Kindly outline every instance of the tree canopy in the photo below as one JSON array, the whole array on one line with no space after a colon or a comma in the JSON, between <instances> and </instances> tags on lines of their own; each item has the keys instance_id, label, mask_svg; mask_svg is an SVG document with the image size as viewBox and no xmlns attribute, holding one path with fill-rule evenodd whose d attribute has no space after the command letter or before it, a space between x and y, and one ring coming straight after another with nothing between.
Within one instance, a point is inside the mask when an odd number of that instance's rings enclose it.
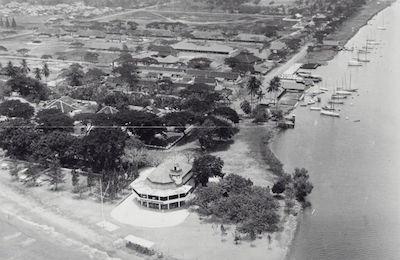
<instances>
[{"instance_id":1,"label":"tree canopy","mask_svg":"<svg viewBox=\"0 0 400 260\"><path fill-rule=\"evenodd\" d=\"M211 177L217 176L222 178L225 174L221 171L224 165L224 163L221 158L211 155L203 155L203 156L196 158L193 163L192 171L194 174L194 179L197 185L198 184L202 184L202 186L207 186L208 180Z\"/></svg>"},{"instance_id":2,"label":"tree canopy","mask_svg":"<svg viewBox=\"0 0 400 260\"><path fill-rule=\"evenodd\" d=\"M73 130L73 125L74 121L68 116L62 113L60 110L51 108L53 109L46 109L38 112L36 116L37 123L38 123L40 128L44 130L43 131L47 132L56 131L56 130L61 131L72 132Z\"/></svg>"},{"instance_id":3,"label":"tree canopy","mask_svg":"<svg viewBox=\"0 0 400 260\"><path fill-rule=\"evenodd\" d=\"M17 117L27 119L31 118L34 114L34 109L30 104L16 100L6 100L0 104L0 115L6 116L9 117Z\"/></svg>"}]
</instances>

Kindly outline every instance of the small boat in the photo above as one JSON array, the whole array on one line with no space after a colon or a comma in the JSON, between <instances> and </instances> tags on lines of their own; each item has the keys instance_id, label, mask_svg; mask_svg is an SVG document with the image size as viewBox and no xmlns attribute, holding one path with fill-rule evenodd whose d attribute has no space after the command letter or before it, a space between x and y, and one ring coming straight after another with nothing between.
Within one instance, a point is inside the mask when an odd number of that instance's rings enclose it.
<instances>
[{"instance_id":1,"label":"small boat","mask_svg":"<svg viewBox=\"0 0 400 260\"><path fill-rule=\"evenodd\" d=\"M310 110L313 111L321 111L322 108L318 107L310 107Z\"/></svg>"},{"instance_id":2,"label":"small boat","mask_svg":"<svg viewBox=\"0 0 400 260\"><path fill-rule=\"evenodd\" d=\"M368 59L359 58L358 61L361 62L367 63L371 61Z\"/></svg>"},{"instance_id":3,"label":"small boat","mask_svg":"<svg viewBox=\"0 0 400 260\"><path fill-rule=\"evenodd\" d=\"M343 101L335 100L329 100L328 103L331 104L340 104L341 105L345 103Z\"/></svg>"},{"instance_id":4,"label":"small boat","mask_svg":"<svg viewBox=\"0 0 400 260\"><path fill-rule=\"evenodd\" d=\"M361 121L362 120L354 120L353 122L357 123Z\"/></svg>"},{"instance_id":5,"label":"small boat","mask_svg":"<svg viewBox=\"0 0 400 260\"><path fill-rule=\"evenodd\" d=\"M302 107L306 107L308 105L305 103L301 103L300 106Z\"/></svg>"},{"instance_id":6,"label":"small boat","mask_svg":"<svg viewBox=\"0 0 400 260\"><path fill-rule=\"evenodd\" d=\"M348 62L348 66L362 66L362 63L357 60L351 60Z\"/></svg>"},{"instance_id":7,"label":"small boat","mask_svg":"<svg viewBox=\"0 0 400 260\"><path fill-rule=\"evenodd\" d=\"M330 91L326 88L321 87L320 90L325 92Z\"/></svg>"},{"instance_id":8,"label":"small boat","mask_svg":"<svg viewBox=\"0 0 400 260\"><path fill-rule=\"evenodd\" d=\"M348 96L344 95L333 94L331 97L331 99L347 99Z\"/></svg>"},{"instance_id":9,"label":"small boat","mask_svg":"<svg viewBox=\"0 0 400 260\"><path fill-rule=\"evenodd\" d=\"M337 88L337 90L342 91L352 92L353 93L358 91L358 89L354 88Z\"/></svg>"},{"instance_id":10,"label":"small boat","mask_svg":"<svg viewBox=\"0 0 400 260\"><path fill-rule=\"evenodd\" d=\"M330 106L325 106L320 109L322 109L328 111L335 111L336 109L334 107Z\"/></svg>"},{"instance_id":11,"label":"small boat","mask_svg":"<svg viewBox=\"0 0 400 260\"><path fill-rule=\"evenodd\" d=\"M313 99L310 99L307 103L307 105L312 105L316 103L317 102Z\"/></svg>"},{"instance_id":12,"label":"small boat","mask_svg":"<svg viewBox=\"0 0 400 260\"><path fill-rule=\"evenodd\" d=\"M346 96L351 95L352 95L352 92L345 90L340 90L336 91L336 94L339 95L348 95Z\"/></svg>"},{"instance_id":13,"label":"small boat","mask_svg":"<svg viewBox=\"0 0 400 260\"><path fill-rule=\"evenodd\" d=\"M386 30L386 27L382 26L377 27L378 30Z\"/></svg>"},{"instance_id":14,"label":"small boat","mask_svg":"<svg viewBox=\"0 0 400 260\"><path fill-rule=\"evenodd\" d=\"M321 115L322 115L334 117L340 117L340 114L332 111L322 110L321 109L321 113L320 111Z\"/></svg>"}]
</instances>

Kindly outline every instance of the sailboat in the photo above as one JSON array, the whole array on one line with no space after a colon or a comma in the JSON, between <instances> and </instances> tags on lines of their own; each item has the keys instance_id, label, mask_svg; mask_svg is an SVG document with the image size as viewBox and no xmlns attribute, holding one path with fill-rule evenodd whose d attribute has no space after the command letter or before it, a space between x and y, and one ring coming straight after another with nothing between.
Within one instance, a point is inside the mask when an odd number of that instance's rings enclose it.
<instances>
[{"instance_id":1,"label":"sailboat","mask_svg":"<svg viewBox=\"0 0 400 260\"><path fill-rule=\"evenodd\" d=\"M382 24L382 25L377 27L378 30L386 30L385 22L384 17L383 15Z\"/></svg>"},{"instance_id":2,"label":"sailboat","mask_svg":"<svg viewBox=\"0 0 400 260\"><path fill-rule=\"evenodd\" d=\"M362 62L361 62L357 59L359 59L359 50L357 53L357 58L351 58L353 59L348 62L348 66L361 66L363 65Z\"/></svg>"},{"instance_id":3,"label":"sailboat","mask_svg":"<svg viewBox=\"0 0 400 260\"><path fill-rule=\"evenodd\" d=\"M345 94L344 93L345 97L346 95L348 96L352 93L356 92L359 90L356 88L352 88L352 75L350 71L349 87L347 87L347 83L345 88L341 87L336 89L339 90L335 93L338 94L337 92L339 91L339 95L343 95L343 93L342 91L346 91L344 92Z\"/></svg>"},{"instance_id":4,"label":"sailboat","mask_svg":"<svg viewBox=\"0 0 400 260\"><path fill-rule=\"evenodd\" d=\"M369 62L371 61L367 58L368 52L369 54L368 50L369 48L368 43L366 40L365 49L366 51L364 52L365 56L366 57L362 58L360 56L360 52L357 53L357 61L362 62Z\"/></svg>"}]
</instances>

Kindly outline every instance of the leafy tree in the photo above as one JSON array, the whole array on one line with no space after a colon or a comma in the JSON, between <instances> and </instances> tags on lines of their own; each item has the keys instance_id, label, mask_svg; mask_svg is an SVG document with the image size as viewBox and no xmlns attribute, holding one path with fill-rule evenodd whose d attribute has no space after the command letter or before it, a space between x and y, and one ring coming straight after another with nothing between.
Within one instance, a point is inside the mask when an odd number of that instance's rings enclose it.
<instances>
[{"instance_id":1,"label":"leafy tree","mask_svg":"<svg viewBox=\"0 0 400 260\"><path fill-rule=\"evenodd\" d=\"M98 62L99 53L98 55L98 53L90 52L86 52L84 56L84 60L87 62L95 63Z\"/></svg>"},{"instance_id":2,"label":"leafy tree","mask_svg":"<svg viewBox=\"0 0 400 260\"><path fill-rule=\"evenodd\" d=\"M6 70L6 74L8 77L12 77L16 76L19 71L19 69L15 67L11 61L10 60L7 64Z\"/></svg>"},{"instance_id":3,"label":"leafy tree","mask_svg":"<svg viewBox=\"0 0 400 260\"><path fill-rule=\"evenodd\" d=\"M217 176L221 177L225 176L222 170L224 163L221 158L211 155L204 155L200 157L195 159L193 163L192 171L194 174L194 179L196 183L196 185L201 184L203 185L201 186L207 186L208 180L211 177Z\"/></svg>"},{"instance_id":4,"label":"leafy tree","mask_svg":"<svg viewBox=\"0 0 400 260\"><path fill-rule=\"evenodd\" d=\"M251 110L251 106L250 103L246 100L245 100L241 102L240 106L243 112L248 115L250 114L252 109Z\"/></svg>"},{"instance_id":5,"label":"leafy tree","mask_svg":"<svg viewBox=\"0 0 400 260\"><path fill-rule=\"evenodd\" d=\"M135 62L130 53L126 51L123 51L119 57L117 61L118 62L118 66L114 67L113 72L114 73L118 75L119 75L119 79L129 85L130 89L135 89L135 87L138 81L137 67Z\"/></svg>"},{"instance_id":6,"label":"leafy tree","mask_svg":"<svg viewBox=\"0 0 400 260\"><path fill-rule=\"evenodd\" d=\"M46 109L38 112L36 116L36 120L39 125L39 127L45 131L45 132L58 131L62 131L71 132L75 129L73 129L73 125L74 121L69 117L61 112L60 110L51 108L53 109Z\"/></svg>"},{"instance_id":7,"label":"leafy tree","mask_svg":"<svg viewBox=\"0 0 400 260\"><path fill-rule=\"evenodd\" d=\"M18 100L7 100L0 104L0 115L3 115L9 117L17 117L27 119L31 118L34 114L34 108L30 105L28 103L24 103Z\"/></svg>"},{"instance_id":8,"label":"leafy tree","mask_svg":"<svg viewBox=\"0 0 400 260\"><path fill-rule=\"evenodd\" d=\"M254 67L252 64L246 63L239 59L235 57L229 57L225 59L225 64L232 68L233 71L236 72L244 74L249 73L247 72L254 73Z\"/></svg>"},{"instance_id":9,"label":"leafy tree","mask_svg":"<svg viewBox=\"0 0 400 260\"><path fill-rule=\"evenodd\" d=\"M170 78L165 77L157 81L157 85L159 93L168 94L172 94L174 86L174 84Z\"/></svg>"},{"instance_id":10,"label":"leafy tree","mask_svg":"<svg viewBox=\"0 0 400 260\"><path fill-rule=\"evenodd\" d=\"M61 164L57 161L55 161L51 163L51 164L48 171L48 179L47 179L52 186L53 184L53 190L56 191L58 190L59 184L65 183L65 173L61 170L60 165Z\"/></svg>"},{"instance_id":11,"label":"leafy tree","mask_svg":"<svg viewBox=\"0 0 400 260\"><path fill-rule=\"evenodd\" d=\"M28 99L34 101L45 100L48 98L49 90L44 84L37 80L33 78L25 76L25 75L17 73L9 79L6 83L7 86L13 91L17 92Z\"/></svg>"},{"instance_id":12,"label":"leafy tree","mask_svg":"<svg viewBox=\"0 0 400 260\"><path fill-rule=\"evenodd\" d=\"M224 192L230 193L230 194L234 193L238 194L239 193L243 193L250 192L252 185L253 187L253 182L250 180L236 174L230 174L226 176L221 184L224 190Z\"/></svg>"},{"instance_id":13,"label":"leafy tree","mask_svg":"<svg viewBox=\"0 0 400 260\"><path fill-rule=\"evenodd\" d=\"M214 139L214 132L216 127L215 123L211 120L210 119L206 119L200 127L200 130L198 134L198 138L200 145L203 150L207 150L213 148L216 144L216 143Z\"/></svg>"},{"instance_id":14,"label":"leafy tree","mask_svg":"<svg viewBox=\"0 0 400 260\"><path fill-rule=\"evenodd\" d=\"M293 38L288 40L287 39L286 44L291 50L296 51L300 48L301 44L301 39L295 38Z\"/></svg>"},{"instance_id":15,"label":"leafy tree","mask_svg":"<svg viewBox=\"0 0 400 260\"><path fill-rule=\"evenodd\" d=\"M30 50L26 48L20 48L22 49L18 49L17 51L20 55L25 56L29 53L27 52L30 52Z\"/></svg>"},{"instance_id":16,"label":"leafy tree","mask_svg":"<svg viewBox=\"0 0 400 260\"><path fill-rule=\"evenodd\" d=\"M216 136L221 139L230 139L234 136L236 132L236 128L234 128L230 122L221 118L213 117L215 116L211 116L208 118L214 122L215 126L213 133Z\"/></svg>"},{"instance_id":17,"label":"leafy tree","mask_svg":"<svg viewBox=\"0 0 400 260\"><path fill-rule=\"evenodd\" d=\"M236 111L233 109L229 107L217 107L219 108L213 109L215 110L211 113L215 115L221 116L231 121L236 124L237 123L239 123L239 117Z\"/></svg>"},{"instance_id":18,"label":"leafy tree","mask_svg":"<svg viewBox=\"0 0 400 260\"><path fill-rule=\"evenodd\" d=\"M258 105L253 109L253 112L254 122L257 123L267 122L269 118L269 114L267 113L267 109L264 107L266 106Z\"/></svg>"},{"instance_id":19,"label":"leafy tree","mask_svg":"<svg viewBox=\"0 0 400 260\"><path fill-rule=\"evenodd\" d=\"M90 68L85 74L83 81L83 82L87 84L92 83L100 83L104 78L107 74L105 72L98 68Z\"/></svg>"},{"instance_id":20,"label":"leafy tree","mask_svg":"<svg viewBox=\"0 0 400 260\"><path fill-rule=\"evenodd\" d=\"M202 57L197 57L199 58L194 58L190 60L189 59L188 65L190 68L199 69L206 69L210 67L210 65L212 62L210 59Z\"/></svg>"},{"instance_id":21,"label":"leafy tree","mask_svg":"<svg viewBox=\"0 0 400 260\"><path fill-rule=\"evenodd\" d=\"M303 169L296 168L292 178L293 178L293 186L295 194L297 200L301 202L304 202L307 195L308 195L312 192L313 188L313 186L309 179L308 171L306 169L302 168Z\"/></svg>"},{"instance_id":22,"label":"leafy tree","mask_svg":"<svg viewBox=\"0 0 400 260\"><path fill-rule=\"evenodd\" d=\"M7 151L7 156L18 159L25 160L33 153L32 149L31 144L35 142L39 139L39 134L37 130L34 125L30 122L26 120L22 119L15 119L6 121L0 123L0 147Z\"/></svg>"},{"instance_id":23,"label":"leafy tree","mask_svg":"<svg viewBox=\"0 0 400 260\"><path fill-rule=\"evenodd\" d=\"M273 186L272 188L272 192L277 194L281 194L286 191L287 186L291 184L292 182L292 176L288 174L285 173L281 175L278 180Z\"/></svg>"},{"instance_id":24,"label":"leafy tree","mask_svg":"<svg viewBox=\"0 0 400 260\"><path fill-rule=\"evenodd\" d=\"M115 116L116 122L121 125L131 127L135 134L139 136L141 140L148 144L150 143L156 134L162 133L165 129L162 121L157 115L147 112L141 111L136 111L125 110L118 112Z\"/></svg>"},{"instance_id":25,"label":"leafy tree","mask_svg":"<svg viewBox=\"0 0 400 260\"><path fill-rule=\"evenodd\" d=\"M316 39L317 43L322 44L325 37L325 32L320 30L319 30L315 32L314 37Z\"/></svg>"},{"instance_id":26,"label":"leafy tree","mask_svg":"<svg viewBox=\"0 0 400 260\"><path fill-rule=\"evenodd\" d=\"M77 63L75 63L71 65L70 66L68 69L64 69L62 72L62 77L63 75L66 79L69 85L74 86L81 86L83 83L83 79L85 75L85 74L81 65Z\"/></svg>"},{"instance_id":27,"label":"leafy tree","mask_svg":"<svg viewBox=\"0 0 400 260\"><path fill-rule=\"evenodd\" d=\"M124 154L125 142L127 138L127 134L121 130L117 128L94 128L89 134L82 139L82 147L81 154L88 166L95 172L109 171L110 170L117 169L119 165L120 157Z\"/></svg>"},{"instance_id":28,"label":"leafy tree","mask_svg":"<svg viewBox=\"0 0 400 260\"><path fill-rule=\"evenodd\" d=\"M41 59L53 59L53 56L51 55L45 54L41 56Z\"/></svg>"},{"instance_id":29,"label":"leafy tree","mask_svg":"<svg viewBox=\"0 0 400 260\"><path fill-rule=\"evenodd\" d=\"M183 131L186 129L186 126L195 123L196 119L196 116L192 113L188 111L180 111L178 112L174 112L168 113L163 117L163 121L164 121L166 126L173 126L178 128L178 130Z\"/></svg>"},{"instance_id":30,"label":"leafy tree","mask_svg":"<svg viewBox=\"0 0 400 260\"><path fill-rule=\"evenodd\" d=\"M253 99L256 94L260 91L261 83L261 81L254 76L252 76L249 80L247 86L247 88L249 92L251 98L251 102L250 100L251 107L253 107Z\"/></svg>"},{"instance_id":31,"label":"leafy tree","mask_svg":"<svg viewBox=\"0 0 400 260\"><path fill-rule=\"evenodd\" d=\"M56 160L58 160L61 165L74 165L76 162L76 158L80 149L78 142L79 142L77 137L73 136L66 132L57 131L53 131L48 133L41 136L39 140L32 144L32 151L33 149L32 157L35 161L39 162L43 165L47 166Z\"/></svg>"}]
</instances>

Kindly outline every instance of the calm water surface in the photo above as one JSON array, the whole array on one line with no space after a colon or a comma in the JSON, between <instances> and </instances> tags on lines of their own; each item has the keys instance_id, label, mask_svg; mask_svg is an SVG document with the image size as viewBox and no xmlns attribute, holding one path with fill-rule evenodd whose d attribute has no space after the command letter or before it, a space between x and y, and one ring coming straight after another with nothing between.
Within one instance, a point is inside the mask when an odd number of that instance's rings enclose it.
<instances>
[{"instance_id":1,"label":"calm water surface","mask_svg":"<svg viewBox=\"0 0 400 260\"><path fill-rule=\"evenodd\" d=\"M308 108L300 107L295 111L297 118L296 129L287 131L281 135L273 145L273 149L286 165L288 171L297 166L308 168L315 187L310 199L313 206L300 217L300 226L288 258L292 260L327 259L396 259L400 259L400 28L400 3L398 2L378 15L349 42L349 46L360 47L365 44L367 38L382 41L368 56L371 62L359 68L347 66L347 62L357 54L348 52L341 53L327 66L320 68L314 72L324 77L323 87L331 88L343 82L346 76L348 83L351 72L353 87L359 88L359 92L347 101L341 108L341 119L320 116L318 112L311 112ZM387 30L377 30L384 25ZM324 94L323 100L327 98L329 94Z\"/></svg>"}]
</instances>

